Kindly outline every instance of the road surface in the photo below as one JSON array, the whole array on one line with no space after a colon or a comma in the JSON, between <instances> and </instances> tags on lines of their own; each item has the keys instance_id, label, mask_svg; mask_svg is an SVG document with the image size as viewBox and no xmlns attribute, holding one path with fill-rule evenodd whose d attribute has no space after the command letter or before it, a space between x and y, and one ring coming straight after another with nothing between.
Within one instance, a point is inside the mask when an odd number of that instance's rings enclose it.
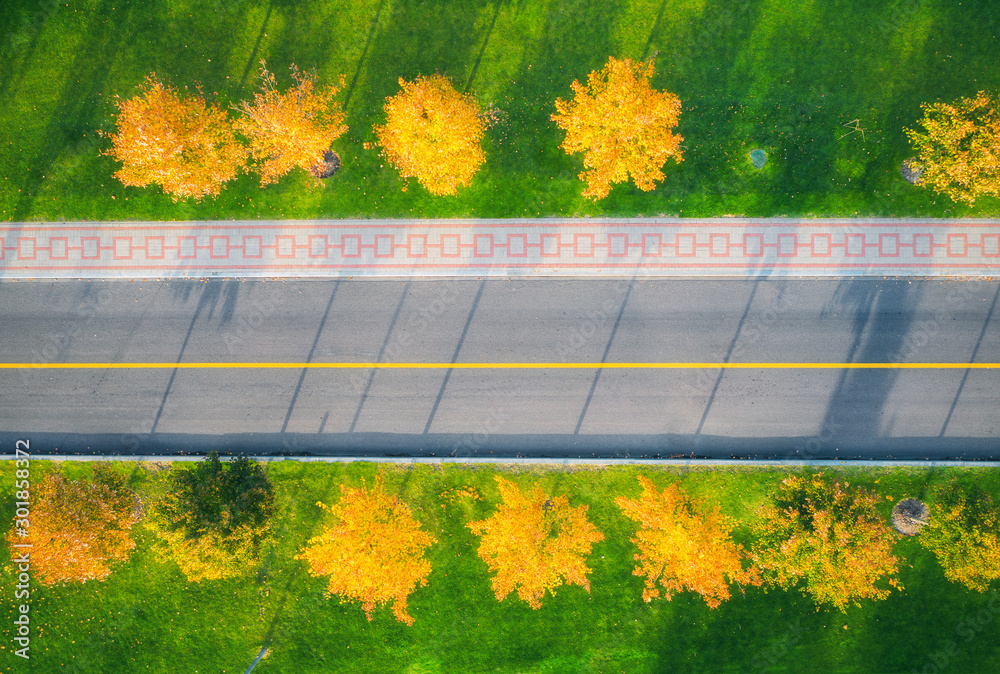
<instances>
[{"instance_id":1,"label":"road surface","mask_svg":"<svg viewBox=\"0 0 1000 674\"><path fill-rule=\"evenodd\" d=\"M0 443L29 437L34 453L196 453L212 449L252 453L459 456L870 458L999 458L1000 449L1000 369L967 369L961 363L1000 363L999 283L985 281L866 279L466 280L212 280L1 282L0 286ZM548 363L562 368L418 369L410 364L449 363ZM160 367L63 369L10 368L18 363L152 363ZM379 363L393 368L245 368L240 363ZM953 367L846 369L844 363L933 363ZM655 369L565 365L603 363L669 364ZM233 367L176 369L176 364L232 362ZM777 368L783 363L826 363L824 368ZM748 369L718 369L721 363L757 363ZM668 366L680 362L706 364L691 369Z\"/></svg>"}]
</instances>

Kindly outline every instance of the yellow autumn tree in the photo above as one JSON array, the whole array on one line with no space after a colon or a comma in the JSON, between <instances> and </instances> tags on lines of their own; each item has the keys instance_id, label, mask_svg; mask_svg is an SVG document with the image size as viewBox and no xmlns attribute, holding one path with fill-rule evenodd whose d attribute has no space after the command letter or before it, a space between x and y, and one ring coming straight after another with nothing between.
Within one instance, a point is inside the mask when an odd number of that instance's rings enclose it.
<instances>
[{"instance_id":1,"label":"yellow autumn tree","mask_svg":"<svg viewBox=\"0 0 1000 674\"><path fill-rule=\"evenodd\" d=\"M664 179L661 168L671 156L678 162L683 160L680 144L684 138L672 132L678 123L681 107L680 99L674 94L655 90L648 83L655 70L652 60L637 63L628 58L620 60L611 57L602 70L590 72L586 87L575 80L572 84L574 99L568 102L557 97L555 104L557 112L550 117L567 135L561 146L568 154L583 152L584 171L578 176L588 184L582 195L596 199L607 197L613 183L627 182L631 178L639 189L646 191L654 189L655 183Z\"/></svg>"},{"instance_id":2,"label":"yellow autumn tree","mask_svg":"<svg viewBox=\"0 0 1000 674\"><path fill-rule=\"evenodd\" d=\"M246 157L246 150L236 139L227 114L214 105L208 105L201 94L182 94L176 89L158 82L155 73L148 76L138 95L127 100L116 97L117 115L117 131L107 135L112 140L112 147L101 152L122 163L122 167L114 175L126 186L142 187L156 183L176 201L183 198L201 199L206 196L218 196L224 183L235 178Z\"/></svg>"},{"instance_id":3,"label":"yellow autumn tree","mask_svg":"<svg viewBox=\"0 0 1000 674\"><path fill-rule=\"evenodd\" d=\"M400 173L403 178L414 177L433 195L456 195L459 187L467 186L486 158L481 145L485 129L484 115L472 97L458 92L447 77L440 75L428 77L418 76L414 82L399 79L402 92L387 98L384 108L387 118L386 124L374 128L383 155Z\"/></svg>"},{"instance_id":4,"label":"yellow autumn tree","mask_svg":"<svg viewBox=\"0 0 1000 674\"><path fill-rule=\"evenodd\" d=\"M243 114L235 123L236 130L248 138L252 169L260 173L262 186L274 182L297 166L316 175L325 162L325 155L334 141L346 132L345 115L335 96L344 86L344 77L340 78L339 85L318 86L316 72L301 73L293 63L290 68L295 85L284 92L278 91L276 77L266 69L266 64L261 61L261 92L255 93L253 102L243 101L235 107Z\"/></svg>"},{"instance_id":5,"label":"yellow autumn tree","mask_svg":"<svg viewBox=\"0 0 1000 674\"><path fill-rule=\"evenodd\" d=\"M980 592L987 591L991 582L1000 579L1000 510L990 494L977 485L960 486L954 482L935 490L934 509L929 522L919 536L921 543L937 557L948 579Z\"/></svg>"},{"instance_id":6,"label":"yellow autumn tree","mask_svg":"<svg viewBox=\"0 0 1000 674\"><path fill-rule=\"evenodd\" d=\"M16 521L6 537L8 544L30 544L29 554L32 574L43 585L104 579L108 577L114 564L127 560L135 546L131 531L138 518L139 504L134 493L127 488L124 477L110 468L102 466L95 470L93 479L68 480L62 475L52 472L32 489L30 484L22 484L30 495L30 518Z\"/></svg>"},{"instance_id":7,"label":"yellow autumn tree","mask_svg":"<svg viewBox=\"0 0 1000 674\"><path fill-rule=\"evenodd\" d=\"M341 484L341 500L333 506L317 503L334 518L317 537L312 538L298 558L306 561L312 576L328 576L327 593L349 601L359 601L369 621L377 605L392 603L393 616L410 626L415 621L407 612L408 597L418 586L425 586L431 567L424 555L426 548L438 541L422 529L408 506L384 491L382 481L378 479L374 487L351 488Z\"/></svg>"},{"instance_id":8,"label":"yellow autumn tree","mask_svg":"<svg viewBox=\"0 0 1000 674\"><path fill-rule=\"evenodd\" d=\"M829 605L844 611L850 603L859 604L859 599L885 599L892 588L903 589L897 580L898 558L891 552L897 536L884 517L876 511L877 496L862 489L849 489L850 483L829 482L821 473L809 476L791 476L783 480L773 503L763 507L752 527L756 536L750 557L760 569L766 583L786 588L801 583L803 591L821 605Z\"/></svg>"},{"instance_id":9,"label":"yellow autumn tree","mask_svg":"<svg viewBox=\"0 0 1000 674\"><path fill-rule=\"evenodd\" d=\"M924 130L905 129L917 154L915 165L921 171L919 184L958 201L973 205L976 200L984 196L1000 196L1000 113L995 102L987 92L980 91L975 98L964 98L956 103L939 103L921 105L924 115L918 122Z\"/></svg>"},{"instance_id":10,"label":"yellow autumn tree","mask_svg":"<svg viewBox=\"0 0 1000 674\"><path fill-rule=\"evenodd\" d=\"M526 493L512 483L496 477L502 500L495 514L486 520L467 523L468 528L481 539L478 552L494 576L492 586L498 600L502 600L513 591L534 609L539 609L546 590L551 594L563 583L581 585L588 593L590 589L586 560L594 543L604 540L604 536L586 517L587 505L571 507L566 496L548 497L537 483L531 493Z\"/></svg>"},{"instance_id":11,"label":"yellow autumn tree","mask_svg":"<svg viewBox=\"0 0 1000 674\"><path fill-rule=\"evenodd\" d=\"M730 596L728 582L762 584L759 575L753 570L743 569L743 548L730 540L735 521L723 515L717 508L694 502L674 483L660 491L645 477L639 476L639 481L644 491L638 499L617 498L616 503L625 515L642 525L632 540L640 549L634 557L639 564L633 571L634 575L645 577L644 601L648 602L660 596L661 588L665 599L670 600L674 593L687 590L700 593L710 608L716 608Z\"/></svg>"}]
</instances>

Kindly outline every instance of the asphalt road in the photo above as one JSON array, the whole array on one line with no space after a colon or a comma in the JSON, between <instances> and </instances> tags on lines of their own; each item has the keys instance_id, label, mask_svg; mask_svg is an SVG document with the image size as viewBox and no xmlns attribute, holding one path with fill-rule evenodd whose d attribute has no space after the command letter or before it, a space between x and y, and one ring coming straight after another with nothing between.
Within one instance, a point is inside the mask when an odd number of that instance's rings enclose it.
<instances>
[{"instance_id":1,"label":"asphalt road","mask_svg":"<svg viewBox=\"0 0 1000 674\"><path fill-rule=\"evenodd\" d=\"M1000 458L1000 369L638 369L344 370L308 369L101 369L0 369L0 447L28 437L34 453L194 453L215 449L237 452L365 455L720 457L817 458ZM0 362L485 362L948 362L1000 362L1000 282L900 280L537 280L373 281L283 280L0 282Z\"/></svg>"}]
</instances>

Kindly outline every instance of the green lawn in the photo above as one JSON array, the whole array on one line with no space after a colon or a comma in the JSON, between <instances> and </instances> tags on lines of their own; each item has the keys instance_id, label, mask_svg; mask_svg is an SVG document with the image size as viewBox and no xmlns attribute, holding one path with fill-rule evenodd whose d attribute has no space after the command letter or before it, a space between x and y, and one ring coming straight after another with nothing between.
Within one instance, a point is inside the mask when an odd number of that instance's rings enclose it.
<instances>
[{"instance_id":1,"label":"green lawn","mask_svg":"<svg viewBox=\"0 0 1000 674\"><path fill-rule=\"evenodd\" d=\"M0 220L68 220L367 217L507 217L588 215L997 216L1000 200L982 200L973 210L904 183L898 170L902 160L912 154L902 128L915 124L921 102L954 99L998 86L997 45L1000 5L993 0L825 0L301 0L5 0L0 13ZM343 158L343 170L319 189L300 171L261 191L253 176L242 176L214 200L175 204L156 189L123 188L112 176L116 164L97 152L108 145L95 131L113 129L114 95L129 97L150 70L178 85L201 83L207 95L225 106L253 92L258 61L264 57L287 85L287 66L316 67L326 82L345 74L349 132L334 145ZM658 50L655 87L676 92L684 102L679 131L685 138L685 161L667 165L665 182L649 194L623 184L597 204L580 197L582 160L557 149L563 135L549 119L556 96L570 97L570 83L603 65L609 55L640 59ZM404 193L399 177L362 143L374 140L372 124L382 122L382 100L398 90L397 78L442 71L506 113L506 121L488 132L487 162L472 184L456 197L433 197L415 183ZM769 152L764 169L752 169L748 153L757 146ZM855 118L866 131L845 136Z\"/></svg>"},{"instance_id":2,"label":"green lawn","mask_svg":"<svg viewBox=\"0 0 1000 674\"><path fill-rule=\"evenodd\" d=\"M35 591L32 601L33 638L30 664L12 656L9 636L0 641L2 672L243 672L263 642L272 650L254 674L284 673L581 672L924 672L952 643L948 672L993 672L1000 669L1000 592L978 594L946 581L934 558L911 538L896 547L904 562L900 575L905 590L846 612L819 610L801 592L747 588L713 611L689 592L646 605L640 599L642 579L631 575L633 526L612 503L615 495L638 495L637 467L571 470L450 466L385 467L385 487L407 501L422 524L440 541L428 551L433 568L428 585L411 595L412 628L396 621L388 608L379 608L370 624L359 606L324 598L324 579L311 578L293 557L322 524L322 514L315 501L337 499L339 483L371 482L380 469L372 463L314 464L287 462L267 466L277 492L279 543L261 568L244 581L186 583L176 569L154 561L144 533L134 556L105 582ZM512 598L498 603L466 522L488 516L498 499L494 477L501 472L526 488L537 480L551 493L568 494L572 505L588 504L590 520L607 536L589 558L592 592L564 585L536 611ZM640 469L658 485L678 480L690 494L717 502L724 511L745 521L787 472L768 468L726 469ZM878 490L885 516L899 498L923 495L928 486L956 475L1000 492L1000 470L939 469L839 470L850 482ZM163 489L165 474L132 464L118 464L147 500ZM485 498L442 507L441 492L469 484ZM0 587L4 618L13 611L13 579L4 571ZM14 495L6 488L0 503L0 520L10 520ZM0 484L12 484L12 462L0 463ZM63 469L75 475L89 473L90 464L66 463ZM54 465L32 463L34 482Z\"/></svg>"}]
</instances>

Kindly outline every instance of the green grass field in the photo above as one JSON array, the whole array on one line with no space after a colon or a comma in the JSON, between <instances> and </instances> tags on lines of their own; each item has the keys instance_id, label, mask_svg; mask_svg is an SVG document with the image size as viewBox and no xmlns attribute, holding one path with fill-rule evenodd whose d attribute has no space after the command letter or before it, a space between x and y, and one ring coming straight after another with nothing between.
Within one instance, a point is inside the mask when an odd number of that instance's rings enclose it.
<instances>
[{"instance_id":1,"label":"green grass field","mask_svg":"<svg viewBox=\"0 0 1000 674\"><path fill-rule=\"evenodd\" d=\"M33 624L31 662L12 657L10 637L0 640L2 672L243 672L264 642L272 649L254 673L381 673L487 672L532 673L625 672L994 672L1000 669L1000 591L978 594L946 581L935 559L913 539L900 540L896 550L903 560L900 578L906 590L846 611L819 609L800 592L748 588L712 611L690 592L646 605L641 600L642 579L631 575L634 525L619 513L613 497L638 494L637 467L570 470L457 466L385 467L385 487L407 501L419 521L440 541L428 550L433 569L428 584L410 596L411 628L395 620L388 608L379 608L369 624L359 606L324 598L325 580L310 577L294 556L324 522L315 501L337 499L341 482L357 485L363 476L370 484L380 469L372 463L310 464L287 462L267 466L276 487L278 545L266 555L263 565L245 580L188 584L176 569L153 560L147 535L141 527L137 552L105 582L36 590L30 607ZM588 504L588 517L606 536L589 558L591 594L576 586L563 586L536 611L512 597L499 603L492 594L487 569L476 553L476 539L464 525L489 515L498 499L494 476L502 474L527 488L537 480L551 493L568 494L572 505ZM745 521L786 473L775 468L640 470L659 485L678 480L689 494L717 502L724 511ZM929 486L955 475L1000 491L1000 470L942 469L837 470L854 484L877 490L885 516L900 498L923 495ZM164 488L165 471L118 463L145 500L152 498ZM484 500L442 505L441 492L468 484L477 488ZM0 613L6 621L13 610L13 578L4 570L0 585ZM8 522L13 510L13 493L6 488L0 502L0 519ZM12 461L0 463L0 484L12 485ZM62 469L74 475L90 473L91 464L66 463ZM37 482L53 465L35 461L31 478ZM934 664L950 650L945 668ZM0 553L0 566L6 566L7 550Z\"/></svg>"},{"instance_id":2,"label":"green grass field","mask_svg":"<svg viewBox=\"0 0 1000 674\"><path fill-rule=\"evenodd\" d=\"M971 209L904 183L899 163L912 154L902 129L918 120L920 103L972 95L979 89L998 89L997 45L1000 5L992 0L826 0L312 0L6 0L0 9L0 206L1 220L228 219L350 217L518 217L587 215L776 216L997 216L1000 200L983 200ZM113 129L114 96L129 97L149 71L179 86L200 83L208 96L225 106L251 94L261 58L288 84L287 64L316 68L326 82L345 74L348 86L342 94L351 130L334 145L344 161L341 172L319 189L301 171L262 191L253 176L243 175L214 200L175 204L155 187L125 189L112 177L116 163L97 153L109 143L95 132ZM665 181L650 194L623 184L597 204L580 197L582 160L558 149L562 134L549 119L555 97L571 97L570 83L603 66L609 55L641 59L657 51L655 87L676 92L684 102L679 131L685 138L685 162L667 164ZM373 140L372 124L381 123L383 98L398 91L397 78L442 71L506 113L506 121L488 132L486 163L471 185L455 197L433 197L415 183L404 193L402 180L362 143ZM764 169L752 169L748 153L757 146L769 152ZM857 118L865 136L842 126Z\"/></svg>"}]
</instances>

